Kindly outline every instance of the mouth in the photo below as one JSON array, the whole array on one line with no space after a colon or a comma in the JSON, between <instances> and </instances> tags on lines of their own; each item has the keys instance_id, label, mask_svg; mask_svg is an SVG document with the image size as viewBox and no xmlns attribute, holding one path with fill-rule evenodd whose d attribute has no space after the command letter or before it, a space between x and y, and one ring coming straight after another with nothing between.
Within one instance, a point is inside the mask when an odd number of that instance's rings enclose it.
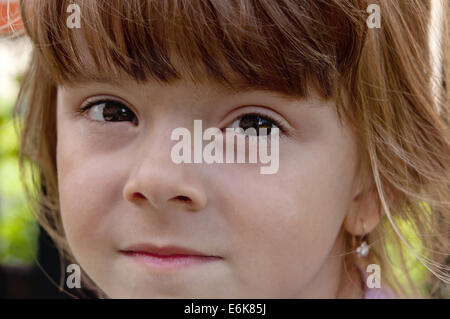
<instances>
[{"instance_id":1,"label":"mouth","mask_svg":"<svg viewBox=\"0 0 450 319\"><path fill-rule=\"evenodd\" d=\"M125 256L154 270L171 270L189 267L213 262L221 260L222 257L204 253L184 247L174 246L167 246L159 247L146 244L141 245L135 245L119 251Z\"/></svg>"}]
</instances>

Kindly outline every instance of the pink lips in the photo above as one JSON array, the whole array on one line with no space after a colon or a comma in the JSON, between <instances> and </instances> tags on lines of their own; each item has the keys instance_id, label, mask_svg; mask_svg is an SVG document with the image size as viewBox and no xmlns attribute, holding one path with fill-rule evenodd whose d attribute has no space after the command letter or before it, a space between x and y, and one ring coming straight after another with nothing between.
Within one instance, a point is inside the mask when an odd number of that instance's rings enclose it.
<instances>
[{"instance_id":1,"label":"pink lips","mask_svg":"<svg viewBox=\"0 0 450 319\"><path fill-rule=\"evenodd\" d=\"M222 257L213 256L189 249L181 247L173 246L158 247L150 245L135 245L121 251L125 255L154 269L177 269L189 266L207 263L210 262L220 260Z\"/></svg>"}]
</instances>

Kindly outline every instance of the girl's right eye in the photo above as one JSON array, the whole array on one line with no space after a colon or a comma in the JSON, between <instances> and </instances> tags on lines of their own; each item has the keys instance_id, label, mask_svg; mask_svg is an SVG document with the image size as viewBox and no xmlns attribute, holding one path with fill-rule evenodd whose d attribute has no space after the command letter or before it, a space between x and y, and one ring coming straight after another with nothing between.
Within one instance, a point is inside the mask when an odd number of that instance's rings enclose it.
<instances>
[{"instance_id":1,"label":"girl's right eye","mask_svg":"<svg viewBox=\"0 0 450 319\"><path fill-rule=\"evenodd\" d=\"M84 106L78 111L81 113L87 113L88 119L93 121L100 122L114 122L127 121L131 122L137 126L137 116L126 106L121 102L113 100L100 100L91 102Z\"/></svg>"}]
</instances>

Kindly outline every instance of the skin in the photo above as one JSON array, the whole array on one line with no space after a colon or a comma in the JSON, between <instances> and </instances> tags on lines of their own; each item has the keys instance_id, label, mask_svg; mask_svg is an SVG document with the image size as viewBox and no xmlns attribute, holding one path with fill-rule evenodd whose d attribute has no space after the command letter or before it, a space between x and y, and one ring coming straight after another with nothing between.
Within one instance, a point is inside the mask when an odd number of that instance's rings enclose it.
<instances>
[{"instance_id":1,"label":"skin","mask_svg":"<svg viewBox=\"0 0 450 319\"><path fill-rule=\"evenodd\" d=\"M358 275L353 269L349 274L343 270L343 236L345 232L362 233L358 220L365 217L365 232L372 230L378 221L371 209L360 210L365 193L359 177L359 155L356 136L348 124L339 122L333 101L324 101L314 94L308 99L287 98L272 92L254 91L233 93L211 83L195 85L185 80L170 85L125 83L119 86L108 83L84 83L78 86L59 87L57 97L57 162L62 220L68 242L77 261L101 289L111 298L354 298L363 296ZM171 161L170 152L176 141L170 140L171 130L183 126L193 131L194 119L203 119L203 130L209 127L225 128L249 111L261 111L283 122L288 129L280 134L280 156L278 173L271 175L259 174L260 164L176 164ZM178 245L221 257L219 261L168 271L153 271L118 251L136 243L151 243L158 246ZM139 119L138 125L128 122L94 122L92 113L76 114L89 97L120 98ZM178 196L184 196L190 200L181 200Z\"/></svg>"}]
</instances>

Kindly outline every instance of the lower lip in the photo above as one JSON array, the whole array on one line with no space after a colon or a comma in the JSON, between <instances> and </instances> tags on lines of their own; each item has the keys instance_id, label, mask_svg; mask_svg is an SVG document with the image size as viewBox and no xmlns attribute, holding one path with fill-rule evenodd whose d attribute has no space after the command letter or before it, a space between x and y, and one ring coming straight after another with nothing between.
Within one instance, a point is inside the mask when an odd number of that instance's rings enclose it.
<instances>
[{"instance_id":1,"label":"lower lip","mask_svg":"<svg viewBox=\"0 0 450 319\"><path fill-rule=\"evenodd\" d=\"M156 269L168 269L166 270L174 269L178 269L187 267L195 265L199 265L216 261L220 259L219 257L206 256L186 255L182 255L178 254L174 255L158 255L149 253L139 252L125 252L125 255L134 259L139 262L141 262L150 267Z\"/></svg>"}]
</instances>

